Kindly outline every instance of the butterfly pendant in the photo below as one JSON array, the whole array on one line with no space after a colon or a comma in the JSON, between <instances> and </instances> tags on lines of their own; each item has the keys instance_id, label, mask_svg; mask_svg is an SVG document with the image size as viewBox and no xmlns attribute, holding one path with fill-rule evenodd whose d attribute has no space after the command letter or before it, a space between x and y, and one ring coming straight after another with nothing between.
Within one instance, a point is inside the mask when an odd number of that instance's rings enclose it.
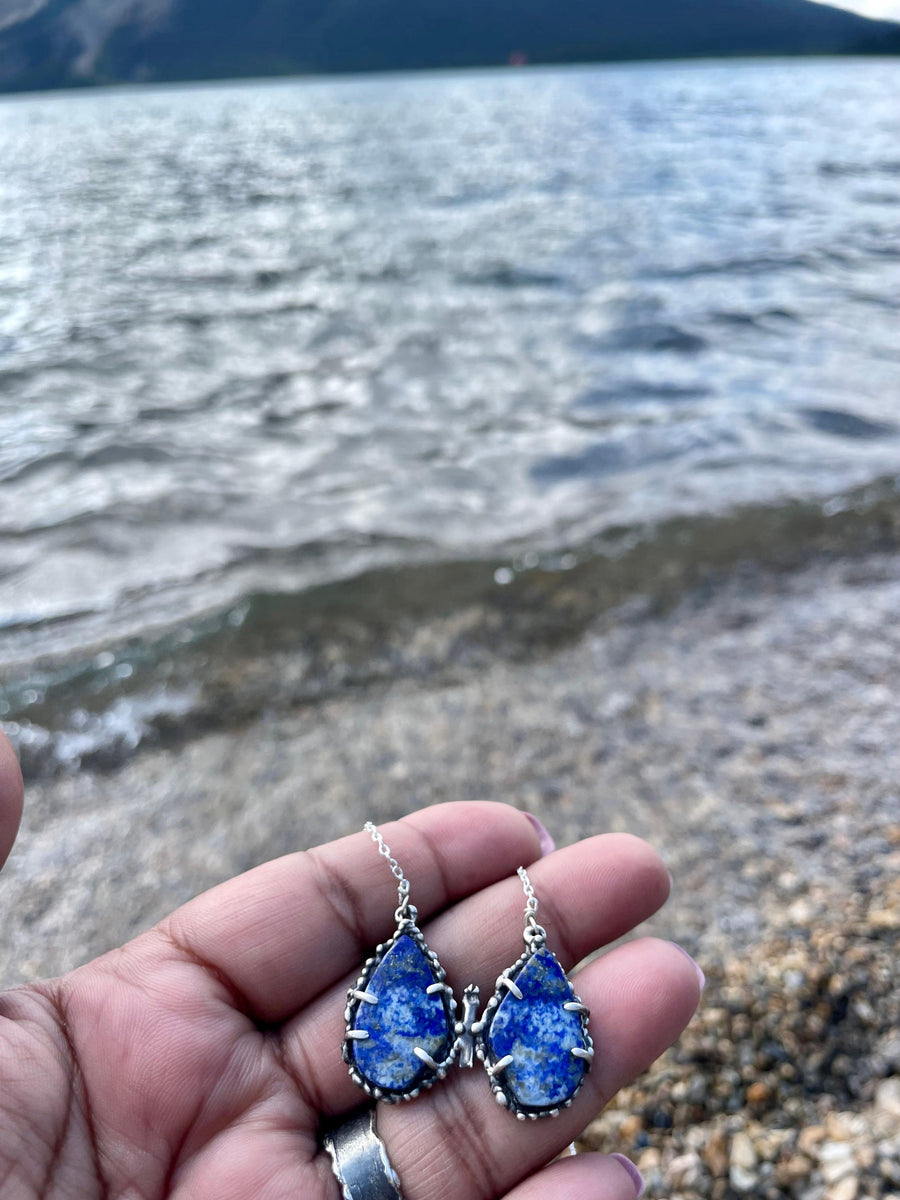
<instances>
[{"instance_id":1,"label":"butterfly pendant","mask_svg":"<svg viewBox=\"0 0 900 1200\"><path fill-rule=\"evenodd\" d=\"M479 989L472 984L464 990L462 1015L457 1019L457 1004L439 962L416 925L416 910L410 905L398 912L398 927L392 939L378 946L348 996L343 1056L353 1080L375 1099L396 1102L411 1099L446 1076L452 1063L471 1068L476 1056L483 1062L495 1099L520 1119L554 1116L573 1103L593 1060L593 1044L588 1029L589 1012L574 991L555 955L546 947L546 933L531 916L525 925L525 953L501 974L483 1015L479 1020Z\"/></svg>"}]
</instances>

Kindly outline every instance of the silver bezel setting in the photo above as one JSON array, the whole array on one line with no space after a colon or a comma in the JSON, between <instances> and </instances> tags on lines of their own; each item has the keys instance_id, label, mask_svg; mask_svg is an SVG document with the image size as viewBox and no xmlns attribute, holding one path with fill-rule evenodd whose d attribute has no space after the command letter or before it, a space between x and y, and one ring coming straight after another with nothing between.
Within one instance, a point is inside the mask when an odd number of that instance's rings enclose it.
<instances>
[{"instance_id":1,"label":"silver bezel setting","mask_svg":"<svg viewBox=\"0 0 900 1200\"><path fill-rule=\"evenodd\" d=\"M346 1026L342 1046L342 1056L352 1079L373 1099L390 1103L397 1103L413 1099L446 1075L456 1056L459 1040L455 1033L456 1001L448 987L441 988L440 994L447 1019L449 1047L447 1057L439 1062L436 1070L432 1071L410 1090L399 1092L372 1085L360 1072L352 1056L352 1044L355 1039L350 1037L359 1008L367 1002L354 995L355 992L365 992L369 981L387 954L402 936L410 936L421 951L429 966L436 984L445 984L446 974L436 955L428 946L423 935L411 918L401 919L393 936L387 941L376 946L373 955L366 960L360 977L348 992L348 1002L344 1012Z\"/></svg>"},{"instance_id":2,"label":"silver bezel setting","mask_svg":"<svg viewBox=\"0 0 900 1200\"><path fill-rule=\"evenodd\" d=\"M510 993L503 980L513 981L520 971L539 950L547 948L542 940L533 939L520 957L497 978L494 992L487 1004L477 1030L476 1054L485 1066L495 1100L521 1120L534 1120L544 1117L556 1117L563 1109L571 1107L580 1090L592 1065L593 1041L589 1032L589 1011L575 992L570 980L569 985L572 993L570 1002L582 1006L579 1014L585 1050L590 1056L584 1058L584 1070L580 1081L570 1097L560 1104L551 1108L537 1109L524 1106L517 1101L511 1089L504 1086L502 1071L495 1075L490 1074L491 1061L486 1044L486 1039L492 1022L501 1002Z\"/></svg>"}]
</instances>

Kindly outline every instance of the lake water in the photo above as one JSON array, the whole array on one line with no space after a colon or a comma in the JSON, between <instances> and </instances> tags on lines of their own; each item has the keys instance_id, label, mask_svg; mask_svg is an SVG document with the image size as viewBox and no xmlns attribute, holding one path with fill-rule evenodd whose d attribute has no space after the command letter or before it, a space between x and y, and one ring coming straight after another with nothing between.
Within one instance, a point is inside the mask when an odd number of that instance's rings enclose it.
<instances>
[{"instance_id":1,"label":"lake water","mask_svg":"<svg viewBox=\"0 0 900 1200\"><path fill-rule=\"evenodd\" d=\"M566 576L611 602L648 589L680 545L701 558L708 536L738 555L808 537L813 516L840 524L847 545L896 501L900 464L900 61L822 60L548 69L144 89L7 98L0 104L0 716L35 761L73 763L103 747L125 748L195 711L204 672L233 700L271 657L302 649L296 675L341 684L339 645L372 657L364 632L406 614L417 621L525 595L524 608L551 608Z\"/></svg>"}]
</instances>

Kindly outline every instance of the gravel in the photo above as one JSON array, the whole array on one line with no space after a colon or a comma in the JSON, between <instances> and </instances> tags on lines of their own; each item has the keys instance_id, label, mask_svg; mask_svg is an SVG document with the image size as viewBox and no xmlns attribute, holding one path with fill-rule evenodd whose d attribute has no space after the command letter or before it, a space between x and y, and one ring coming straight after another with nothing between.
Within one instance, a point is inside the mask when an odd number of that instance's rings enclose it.
<instances>
[{"instance_id":1,"label":"gravel","mask_svg":"<svg viewBox=\"0 0 900 1200\"><path fill-rule=\"evenodd\" d=\"M6 933L0 953L0 980L9 984L64 970L126 939L195 892L266 859L438 801L475 798L505 799L538 814L561 843L601 830L629 830L649 838L665 856L676 882L668 908L640 931L678 939L701 963L709 980L701 1010L680 1042L586 1131L585 1144L631 1154L645 1175L649 1196L850 1200L900 1196L900 889L900 562L890 555L821 560L788 574L742 566L656 616L637 602L608 615L566 648L418 682L373 687L171 748L143 752L113 773L84 772L33 784L20 840L0 883Z\"/></svg>"}]
</instances>

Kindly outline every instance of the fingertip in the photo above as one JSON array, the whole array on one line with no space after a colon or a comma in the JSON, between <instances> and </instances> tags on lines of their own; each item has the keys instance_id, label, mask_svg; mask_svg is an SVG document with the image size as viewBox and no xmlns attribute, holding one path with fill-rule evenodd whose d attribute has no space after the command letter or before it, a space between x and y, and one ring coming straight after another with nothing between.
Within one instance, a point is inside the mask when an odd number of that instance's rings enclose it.
<instances>
[{"instance_id":1,"label":"fingertip","mask_svg":"<svg viewBox=\"0 0 900 1200\"><path fill-rule=\"evenodd\" d=\"M673 946L687 959L694 971L697 979L700 993L704 991L706 984L705 974L700 966L692 956L678 942L669 943Z\"/></svg>"},{"instance_id":2,"label":"fingertip","mask_svg":"<svg viewBox=\"0 0 900 1200\"><path fill-rule=\"evenodd\" d=\"M664 904L669 896L671 888L671 875L657 850L645 840L632 834L623 833L614 835L620 839L623 847L623 854L627 856L633 873L640 876L641 880L658 908Z\"/></svg>"},{"instance_id":3,"label":"fingertip","mask_svg":"<svg viewBox=\"0 0 900 1200\"><path fill-rule=\"evenodd\" d=\"M699 980L693 964L680 948L669 942L654 938L641 938L620 945L584 968L575 976L574 983L578 994L591 1011L591 1030L597 1052L589 1080L601 1107L627 1082L643 1071L679 1037L694 1015L700 998Z\"/></svg>"},{"instance_id":4,"label":"fingertip","mask_svg":"<svg viewBox=\"0 0 900 1200\"><path fill-rule=\"evenodd\" d=\"M18 761L11 745L5 735L0 730L0 866L4 863L14 843L22 814L24 787Z\"/></svg>"},{"instance_id":5,"label":"fingertip","mask_svg":"<svg viewBox=\"0 0 900 1200\"><path fill-rule=\"evenodd\" d=\"M637 1167L628 1157L621 1153L615 1152L609 1156L620 1165L626 1173L634 1189L634 1193L636 1200L643 1194L645 1187L645 1183L643 1177Z\"/></svg>"},{"instance_id":6,"label":"fingertip","mask_svg":"<svg viewBox=\"0 0 900 1200\"><path fill-rule=\"evenodd\" d=\"M627 948L633 949L636 960L634 964L636 970L649 970L652 980L650 991L660 1008L667 1008L671 1017L676 1018L681 1026L685 1026L692 1017L700 1001L705 979L698 965L688 953L677 943L653 937L644 937L627 944ZM642 987L636 979L633 984L637 991Z\"/></svg>"},{"instance_id":7,"label":"fingertip","mask_svg":"<svg viewBox=\"0 0 900 1200\"><path fill-rule=\"evenodd\" d=\"M623 881L627 881L628 908L640 913L625 929L629 928L639 921L648 919L664 905L669 895L669 873L661 857L653 847L641 838L627 833L600 834L580 844L588 869L592 871L601 894L615 895L622 892Z\"/></svg>"},{"instance_id":8,"label":"fingertip","mask_svg":"<svg viewBox=\"0 0 900 1200\"><path fill-rule=\"evenodd\" d=\"M587 1152L560 1159L520 1184L507 1195L506 1200L636 1200L643 1192L644 1182L636 1167L624 1155Z\"/></svg>"},{"instance_id":9,"label":"fingertip","mask_svg":"<svg viewBox=\"0 0 900 1200\"><path fill-rule=\"evenodd\" d=\"M433 845L445 845L452 840L457 846L469 844L471 848L469 859L474 867L485 860L499 856L515 860L517 864L527 865L544 856L545 852L536 819L518 809L510 802L480 801L453 801L429 806L402 817L397 823L400 827L408 826L427 837ZM458 880L460 895L470 891L465 875L461 875ZM380 826L389 842L394 833Z\"/></svg>"},{"instance_id":10,"label":"fingertip","mask_svg":"<svg viewBox=\"0 0 900 1200\"><path fill-rule=\"evenodd\" d=\"M540 820L532 813L526 811L525 815L537 835L542 857L555 851L556 848L554 840L549 832Z\"/></svg>"},{"instance_id":11,"label":"fingertip","mask_svg":"<svg viewBox=\"0 0 900 1200\"><path fill-rule=\"evenodd\" d=\"M673 1006L680 1011L685 1025L691 1020L700 1003L705 985L705 976L697 963L686 950L676 942L653 939L647 939L656 942L667 950L671 956L669 966L673 990L679 997L678 1003L673 999Z\"/></svg>"}]
</instances>

